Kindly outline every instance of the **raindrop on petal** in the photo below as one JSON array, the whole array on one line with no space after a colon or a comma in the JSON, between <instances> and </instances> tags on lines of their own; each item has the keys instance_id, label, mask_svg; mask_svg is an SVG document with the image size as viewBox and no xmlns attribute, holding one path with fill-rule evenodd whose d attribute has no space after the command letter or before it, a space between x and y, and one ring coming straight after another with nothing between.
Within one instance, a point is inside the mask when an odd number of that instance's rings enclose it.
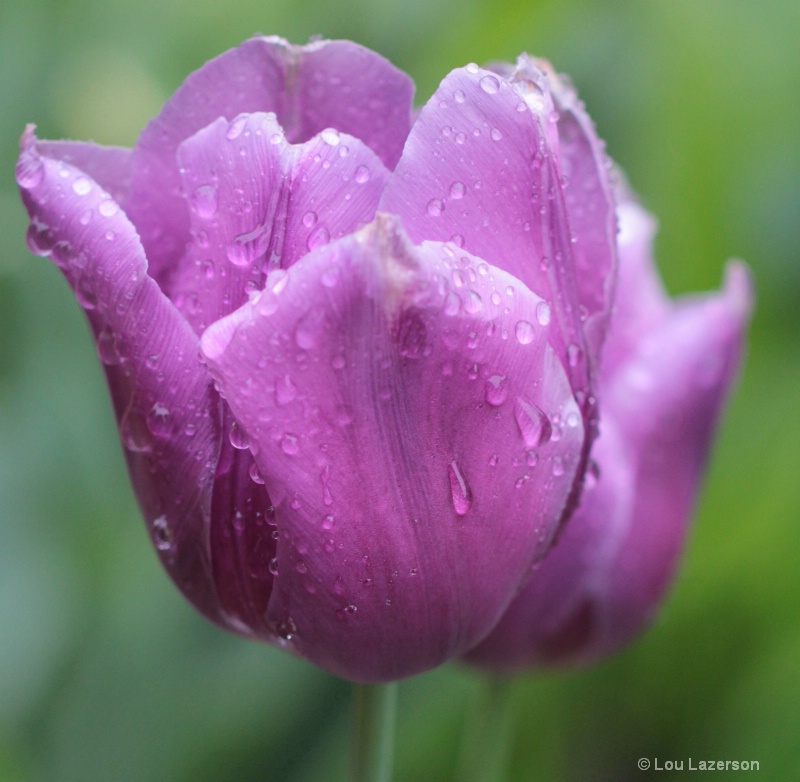
<instances>
[{"instance_id":1,"label":"raindrop on petal","mask_svg":"<svg viewBox=\"0 0 800 782\"><path fill-rule=\"evenodd\" d=\"M542 445L549 441L552 433L552 425L546 414L533 403L518 397L515 403L515 418L524 441L528 447L534 447Z\"/></svg>"},{"instance_id":2,"label":"raindrop on petal","mask_svg":"<svg viewBox=\"0 0 800 782\"><path fill-rule=\"evenodd\" d=\"M457 462L454 459L449 466L449 480L451 492L451 496L454 509L457 515L464 516L469 510L472 504L472 495L469 487Z\"/></svg>"}]
</instances>

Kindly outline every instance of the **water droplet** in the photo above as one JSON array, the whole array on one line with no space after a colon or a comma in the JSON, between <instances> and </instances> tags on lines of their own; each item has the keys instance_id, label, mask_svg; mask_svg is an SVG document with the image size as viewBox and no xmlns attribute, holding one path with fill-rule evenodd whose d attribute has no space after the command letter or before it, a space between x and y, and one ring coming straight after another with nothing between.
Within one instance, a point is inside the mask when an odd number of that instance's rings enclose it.
<instances>
[{"instance_id":1,"label":"water droplet","mask_svg":"<svg viewBox=\"0 0 800 782\"><path fill-rule=\"evenodd\" d=\"M192 206L197 214L202 219L210 219L216 214L218 205L217 202L217 186L210 184L198 187L194 192L192 199Z\"/></svg>"},{"instance_id":2,"label":"water droplet","mask_svg":"<svg viewBox=\"0 0 800 782\"><path fill-rule=\"evenodd\" d=\"M85 177L79 177L72 183L72 188L75 193L80 196L84 196L91 192L92 188L92 181Z\"/></svg>"},{"instance_id":3,"label":"water droplet","mask_svg":"<svg viewBox=\"0 0 800 782\"><path fill-rule=\"evenodd\" d=\"M577 427L580 421L580 417L576 411L570 411L566 417L566 425L571 428Z\"/></svg>"},{"instance_id":4,"label":"water droplet","mask_svg":"<svg viewBox=\"0 0 800 782\"><path fill-rule=\"evenodd\" d=\"M538 453L535 449L531 449L526 452L526 462L529 467L535 467L538 463L539 458Z\"/></svg>"},{"instance_id":5,"label":"water droplet","mask_svg":"<svg viewBox=\"0 0 800 782\"><path fill-rule=\"evenodd\" d=\"M336 146L341 142L341 138L338 132L331 128L323 130L321 134L320 134L323 141L330 146Z\"/></svg>"},{"instance_id":6,"label":"water droplet","mask_svg":"<svg viewBox=\"0 0 800 782\"><path fill-rule=\"evenodd\" d=\"M567 359L570 367L576 368L582 360L583 354L581 348L577 345L572 343L567 346Z\"/></svg>"},{"instance_id":7,"label":"water droplet","mask_svg":"<svg viewBox=\"0 0 800 782\"><path fill-rule=\"evenodd\" d=\"M495 127L491 129L490 136L493 141L499 141L503 138L502 133L498 128Z\"/></svg>"},{"instance_id":8,"label":"water droplet","mask_svg":"<svg viewBox=\"0 0 800 782\"><path fill-rule=\"evenodd\" d=\"M159 551L167 551L172 547L173 539L172 533L166 515L161 515L152 522L151 530L154 543L156 547Z\"/></svg>"},{"instance_id":9,"label":"water droplet","mask_svg":"<svg viewBox=\"0 0 800 782\"><path fill-rule=\"evenodd\" d=\"M304 226L308 228L312 227L316 224L317 220L317 215L314 211L309 211L303 216L302 221Z\"/></svg>"},{"instance_id":10,"label":"water droplet","mask_svg":"<svg viewBox=\"0 0 800 782\"><path fill-rule=\"evenodd\" d=\"M265 483L264 479L259 470L255 462L250 465L249 471L249 475L252 481L257 484L262 485Z\"/></svg>"},{"instance_id":11,"label":"water droplet","mask_svg":"<svg viewBox=\"0 0 800 782\"><path fill-rule=\"evenodd\" d=\"M290 376L287 374L277 380L275 388L276 403L280 406L284 406L292 402L297 396L297 388Z\"/></svg>"},{"instance_id":12,"label":"water droplet","mask_svg":"<svg viewBox=\"0 0 800 782\"><path fill-rule=\"evenodd\" d=\"M39 185L43 180L45 171L43 161L35 154L27 150L20 155L15 170L15 176L18 186L24 189L31 189Z\"/></svg>"},{"instance_id":13,"label":"water droplet","mask_svg":"<svg viewBox=\"0 0 800 782\"><path fill-rule=\"evenodd\" d=\"M459 234L455 234L451 236L449 241L461 248L465 245L465 240L463 236Z\"/></svg>"},{"instance_id":14,"label":"water droplet","mask_svg":"<svg viewBox=\"0 0 800 782\"><path fill-rule=\"evenodd\" d=\"M497 454L494 454L489 458L488 463L490 467L495 467L498 463L499 459Z\"/></svg>"},{"instance_id":15,"label":"water droplet","mask_svg":"<svg viewBox=\"0 0 800 782\"><path fill-rule=\"evenodd\" d=\"M150 435L144 418L135 408L131 407L124 414L120 422L120 437L125 448L130 451L136 453L145 453L151 451L152 447Z\"/></svg>"},{"instance_id":16,"label":"water droplet","mask_svg":"<svg viewBox=\"0 0 800 782\"><path fill-rule=\"evenodd\" d=\"M333 528L335 520L333 514L328 514L323 518L321 526L323 530L329 531Z\"/></svg>"},{"instance_id":17,"label":"water droplet","mask_svg":"<svg viewBox=\"0 0 800 782\"><path fill-rule=\"evenodd\" d=\"M553 476L558 477L562 476L565 472L565 468L561 457L554 457L552 467L552 472Z\"/></svg>"},{"instance_id":18,"label":"water droplet","mask_svg":"<svg viewBox=\"0 0 800 782\"><path fill-rule=\"evenodd\" d=\"M483 302L480 296L477 292L470 290L467 294L464 301L464 307L465 311L471 314L474 314L480 311L483 307Z\"/></svg>"},{"instance_id":19,"label":"water droplet","mask_svg":"<svg viewBox=\"0 0 800 782\"><path fill-rule=\"evenodd\" d=\"M102 362L109 366L119 364L121 358L119 352L115 335L108 327L103 327L99 333L97 339L97 346L98 354Z\"/></svg>"},{"instance_id":20,"label":"water droplet","mask_svg":"<svg viewBox=\"0 0 800 782\"><path fill-rule=\"evenodd\" d=\"M259 259L267 250L271 234L266 223L257 227L251 231L236 236L226 250L226 256L231 263L238 267L245 267Z\"/></svg>"},{"instance_id":21,"label":"water droplet","mask_svg":"<svg viewBox=\"0 0 800 782\"><path fill-rule=\"evenodd\" d=\"M464 103L466 97L464 91L460 89L456 89L454 93L454 98L457 103Z\"/></svg>"},{"instance_id":22,"label":"water droplet","mask_svg":"<svg viewBox=\"0 0 800 782\"><path fill-rule=\"evenodd\" d=\"M166 436L170 434L172 426L172 417L169 409L164 405L160 403L155 403L151 408L146 417L146 421L147 427L153 435L160 437Z\"/></svg>"},{"instance_id":23,"label":"water droplet","mask_svg":"<svg viewBox=\"0 0 800 782\"><path fill-rule=\"evenodd\" d=\"M326 244L330 241L330 234L325 225L320 225L310 233L307 240L307 246L308 250L313 250Z\"/></svg>"},{"instance_id":24,"label":"water droplet","mask_svg":"<svg viewBox=\"0 0 800 782\"><path fill-rule=\"evenodd\" d=\"M550 323L551 317L551 310L549 304L545 301L539 301L536 307L536 315L539 325L546 326Z\"/></svg>"},{"instance_id":25,"label":"water droplet","mask_svg":"<svg viewBox=\"0 0 800 782\"><path fill-rule=\"evenodd\" d=\"M449 190L449 194L452 199L457 200L461 199L465 196L466 189L465 185L461 181L457 181L452 183Z\"/></svg>"},{"instance_id":26,"label":"water droplet","mask_svg":"<svg viewBox=\"0 0 800 782\"><path fill-rule=\"evenodd\" d=\"M452 291L448 291L445 298L444 307L444 314L450 316L454 316L458 314L461 306L461 301L457 294Z\"/></svg>"},{"instance_id":27,"label":"water droplet","mask_svg":"<svg viewBox=\"0 0 800 782\"><path fill-rule=\"evenodd\" d=\"M453 500L453 508L458 516L464 516L472 505L472 494L462 472L457 462L454 459L450 464L450 495Z\"/></svg>"},{"instance_id":28,"label":"water droplet","mask_svg":"<svg viewBox=\"0 0 800 782\"><path fill-rule=\"evenodd\" d=\"M109 218L117 214L119 207L115 201L109 199L101 202L98 207L98 212L103 216Z\"/></svg>"},{"instance_id":29,"label":"water droplet","mask_svg":"<svg viewBox=\"0 0 800 782\"><path fill-rule=\"evenodd\" d=\"M288 455L294 455L298 453L299 449L298 436L293 434L285 433L280 441L280 445L283 452Z\"/></svg>"},{"instance_id":30,"label":"water droplet","mask_svg":"<svg viewBox=\"0 0 800 782\"><path fill-rule=\"evenodd\" d=\"M516 323L515 331L516 337L519 343L523 345L531 343L533 340L535 335L535 331L533 326L529 321L521 320Z\"/></svg>"},{"instance_id":31,"label":"water droplet","mask_svg":"<svg viewBox=\"0 0 800 782\"><path fill-rule=\"evenodd\" d=\"M238 450L246 450L249 446L249 439L245 430L235 421L231 425L229 432L229 440L232 446Z\"/></svg>"},{"instance_id":32,"label":"water droplet","mask_svg":"<svg viewBox=\"0 0 800 782\"><path fill-rule=\"evenodd\" d=\"M428 202L426 209L429 216L434 217L439 217L444 210L444 206L443 202L439 199L433 199Z\"/></svg>"},{"instance_id":33,"label":"water droplet","mask_svg":"<svg viewBox=\"0 0 800 782\"><path fill-rule=\"evenodd\" d=\"M355 171L354 178L356 183L360 184L364 184L369 181L370 177L370 172L368 168L363 165L359 165Z\"/></svg>"},{"instance_id":34,"label":"water droplet","mask_svg":"<svg viewBox=\"0 0 800 782\"><path fill-rule=\"evenodd\" d=\"M233 140L239 137L245 128L247 123L247 116L238 116L230 125L226 134L227 140Z\"/></svg>"},{"instance_id":35,"label":"water droplet","mask_svg":"<svg viewBox=\"0 0 800 782\"><path fill-rule=\"evenodd\" d=\"M304 350L310 350L316 347L318 343L317 324L310 315L300 320L295 329L295 341L298 347Z\"/></svg>"},{"instance_id":36,"label":"water droplet","mask_svg":"<svg viewBox=\"0 0 800 782\"><path fill-rule=\"evenodd\" d=\"M276 624L275 629L278 636L285 641L291 641L296 634L297 630L296 624L291 617L287 617Z\"/></svg>"},{"instance_id":37,"label":"water droplet","mask_svg":"<svg viewBox=\"0 0 800 782\"><path fill-rule=\"evenodd\" d=\"M492 375L486 380L485 393L485 398L487 403L495 407L499 407L506 401L508 393L508 378L503 375Z\"/></svg>"},{"instance_id":38,"label":"water droplet","mask_svg":"<svg viewBox=\"0 0 800 782\"><path fill-rule=\"evenodd\" d=\"M41 256L45 256L49 254L56 243L56 239L49 226L35 216L31 221L26 234L26 243L31 252Z\"/></svg>"},{"instance_id":39,"label":"water droplet","mask_svg":"<svg viewBox=\"0 0 800 782\"><path fill-rule=\"evenodd\" d=\"M494 75L486 75L480 81L480 85L484 92L488 94L496 94L500 88L499 80Z\"/></svg>"},{"instance_id":40,"label":"water droplet","mask_svg":"<svg viewBox=\"0 0 800 782\"><path fill-rule=\"evenodd\" d=\"M524 441L530 448L542 445L549 441L552 433L552 425L546 414L533 403L518 397L515 403L515 418Z\"/></svg>"}]
</instances>

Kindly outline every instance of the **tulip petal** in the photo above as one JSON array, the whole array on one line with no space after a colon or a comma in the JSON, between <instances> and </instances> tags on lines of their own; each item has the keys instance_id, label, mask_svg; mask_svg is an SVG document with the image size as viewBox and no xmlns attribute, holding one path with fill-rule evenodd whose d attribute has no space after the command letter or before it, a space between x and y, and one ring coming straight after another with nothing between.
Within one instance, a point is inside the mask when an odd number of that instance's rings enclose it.
<instances>
[{"instance_id":1,"label":"tulip petal","mask_svg":"<svg viewBox=\"0 0 800 782\"><path fill-rule=\"evenodd\" d=\"M530 665L560 665L592 662L629 642L650 619L674 574L683 545L715 425L736 372L751 296L747 271L739 264L730 266L722 293L679 300L629 355L627 360L602 387L603 430L592 452L600 474L584 492L581 504L555 546L488 638L468 655L470 661L505 670Z\"/></svg>"},{"instance_id":2,"label":"tulip petal","mask_svg":"<svg viewBox=\"0 0 800 782\"><path fill-rule=\"evenodd\" d=\"M254 38L208 62L188 78L141 134L135 147L131 194L123 206L138 229L151 266L151 275L168 291L171 272L183 256L189 237L189 213L181 194L181 183L175 155L180 143L220 117L230 120L245 112L274 112L291 142L303 142L330 126L357 137L370 147L390 169L395 166L409 130L413 84L408 77L374 52L347 41L322 41L296 47L277 37Z\"/></svg>"},{"instance_id":3,"label":"tulip petal","mask_svg":"<svg viewBox=\"0 0 800 782\"><path fill-rule=\"evenodd\" d=\"M358 233L311 252L286 271L270 275L265 293L205 331L200 346L238 421L248 430L249 444L275 506L277 572L268 612L274 631L303 656L340 675L363 681L389 680L424 670L473 645L492 627L534 559L545 553L574 479L583 435L581 419L562 366L548 345L549 326L539 325L535 314L543 301L506 273L448 244L410 245L394 219L384 216Z\"/></svg>"},{"instance_id":4,"label":"tulip petal","mask_svg":"<svg viewBox=\"0 0 800 782\"><path fill-rule=\"evenodd\" d=\"M68 163L83 172L103 188L118 204L126 198L130 184L132 157L132 150L126 148L100 145L87 142L65 141L37 141L36 145L41 155Z\"/></svg>"},{"instance_id":5,"label":"tulip petal","mask_svg":"<svg viewBox=\"0 0 800 782\"><path fill-rule=\"evenodd\" d=\"M452 71L420 113L409 136L401 161L390 179L379 209L400 215L413 241L432 239L455 242L490 263L509 272L551 303L554 322L552 341L570 375L574 389L588 397L591 392L572 255L568 219L557 165L558 139L552 118L554 108L542 73L539 84L513 85L501 76L474 66Z\"/></svg>"},{"instance_id":6,"label":"tulip petal","mask_svg":"<svg viewBox=\"0 0 800 782\"><path fill-rule=\"evenodd\" d=\"M597 136L593 123L567 77L556 73L546 61L534 60L524 55L519 58L512 82L529 81L534 68L545 73L557 116L558 144L558 161L571 234L572 250L579 301L582 311L590 358L596 370L601 347L606 335L614 294L617 261L616 246L617 224L611 178L611 164L604 151L604 145Z\"/></svg>"},{"instance_id":7,"label":"tulip petal","mask_svg":"<svg viewBox=\"0 0 800 782\"><path fill-rule=\"evenodd\" d=\"M51 258L62 270L87 315L108 380L130 472L145 519L162 562L194 605L213 620L223 622L211 585L209 554L202 530L208 528L211 482L219 444L214 395L206 369L197 359L197 339L182 316L147 275L147 263L135 230L115 201L98 184L74 166L41 153L31 127L23 134L17 178L32 223L28 233L30 250ZM43 144L45 150L63 152L61 145Z\"/></svg>"},{"instance_id":8,"label":"tulip petal","mask_svg":"<svg viewBox=\"0 0 800 782\"><path fill-rule=\"evenodd\" d=\"M289 145L273 114L251 114L238 116L230 123L221 118L182 143L177 152L184 189L191 207L191 242L172 287L172 298L199 334L211 323L240 306L250 294L262 289L266 273L272 268L287 267L313 248L361 227L372 219L388 172L374 153L359 140L329 128L302 145Z\"/></svg>"}]
</instances>

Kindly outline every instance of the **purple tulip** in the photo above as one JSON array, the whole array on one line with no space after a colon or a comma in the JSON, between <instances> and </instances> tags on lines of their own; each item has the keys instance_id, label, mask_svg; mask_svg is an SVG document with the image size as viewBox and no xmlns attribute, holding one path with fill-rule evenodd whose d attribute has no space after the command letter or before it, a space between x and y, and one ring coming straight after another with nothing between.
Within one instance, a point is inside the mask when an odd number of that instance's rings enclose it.
<instances>
[{"instance_id":1,"label":"purple tulip","mask_svg":"<svg viewBox=\"0 0 800 782\"><path fill-rule=\"evenodd\" d=\"M59 265L87 314L109 382L132 482L161 561L182 592L202 614L231 631L276 643L339 675L359 681L384 681L417 673L470 650L491 631L578 502L598 423L597 380L616 278L615 212L608 162L571 87L530 58L488 71L472 65L451 72L411 124L411 80L377 55L350 42L323 41L296 48L277 38L254 38L193 73L142 133L132 151L76 142L39 142L29 127L22 139L16 178L30 216L29 247ZM615 366L633 350L623 346L609 352Z\"/></svg>"},{"instance_id":2,"label":"purple tulip","mask_svg":"<svg viewBox=\"0 0 800 782\"><path fill-rule=\"evenodd\" d=\"M589 663L618 649L639 633L651 618L676 570L717 419L738 366L743 335L751 304L750 282L746 268L737 262L729 265L722 292L671 302L664 293L652 260L651 245L655 221L626 194L618 205L620 265L616 309L603 355L598 394L602 411L601 434L595 443L581 501L560 539L531 577L491 635L466 657L472 662L504 671L531 665L554 666Z\"/></svg>"}]
</instances>

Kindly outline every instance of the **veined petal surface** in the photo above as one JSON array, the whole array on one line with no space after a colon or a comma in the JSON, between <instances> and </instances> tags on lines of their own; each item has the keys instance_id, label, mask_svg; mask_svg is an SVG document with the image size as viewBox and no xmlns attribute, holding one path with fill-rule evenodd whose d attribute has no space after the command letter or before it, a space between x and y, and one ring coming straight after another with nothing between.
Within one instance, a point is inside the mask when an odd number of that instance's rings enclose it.
<instances>
[{"instance_id":1,"label":"veined petal surface","mask_svg":"<svg viewBox=\"0 0 800 782\"><path fill-rule=\"evenodd\" d=\"M489 631L533 562L547 550L574 478L583 437L582 421L564 371L548 343L549 326L536 320L541 299L506 273L449 244L410 245L394 218L382 217L362 231L310 253L272 281L262 295L210 328L200 341L206 359L236 417L248 432L249 444L274 504L277 539L276 576L268 610L269 621L295 650L325 668L355 680L382 681L424 670L471 646Z\"/></svg>"}]
</instances>

